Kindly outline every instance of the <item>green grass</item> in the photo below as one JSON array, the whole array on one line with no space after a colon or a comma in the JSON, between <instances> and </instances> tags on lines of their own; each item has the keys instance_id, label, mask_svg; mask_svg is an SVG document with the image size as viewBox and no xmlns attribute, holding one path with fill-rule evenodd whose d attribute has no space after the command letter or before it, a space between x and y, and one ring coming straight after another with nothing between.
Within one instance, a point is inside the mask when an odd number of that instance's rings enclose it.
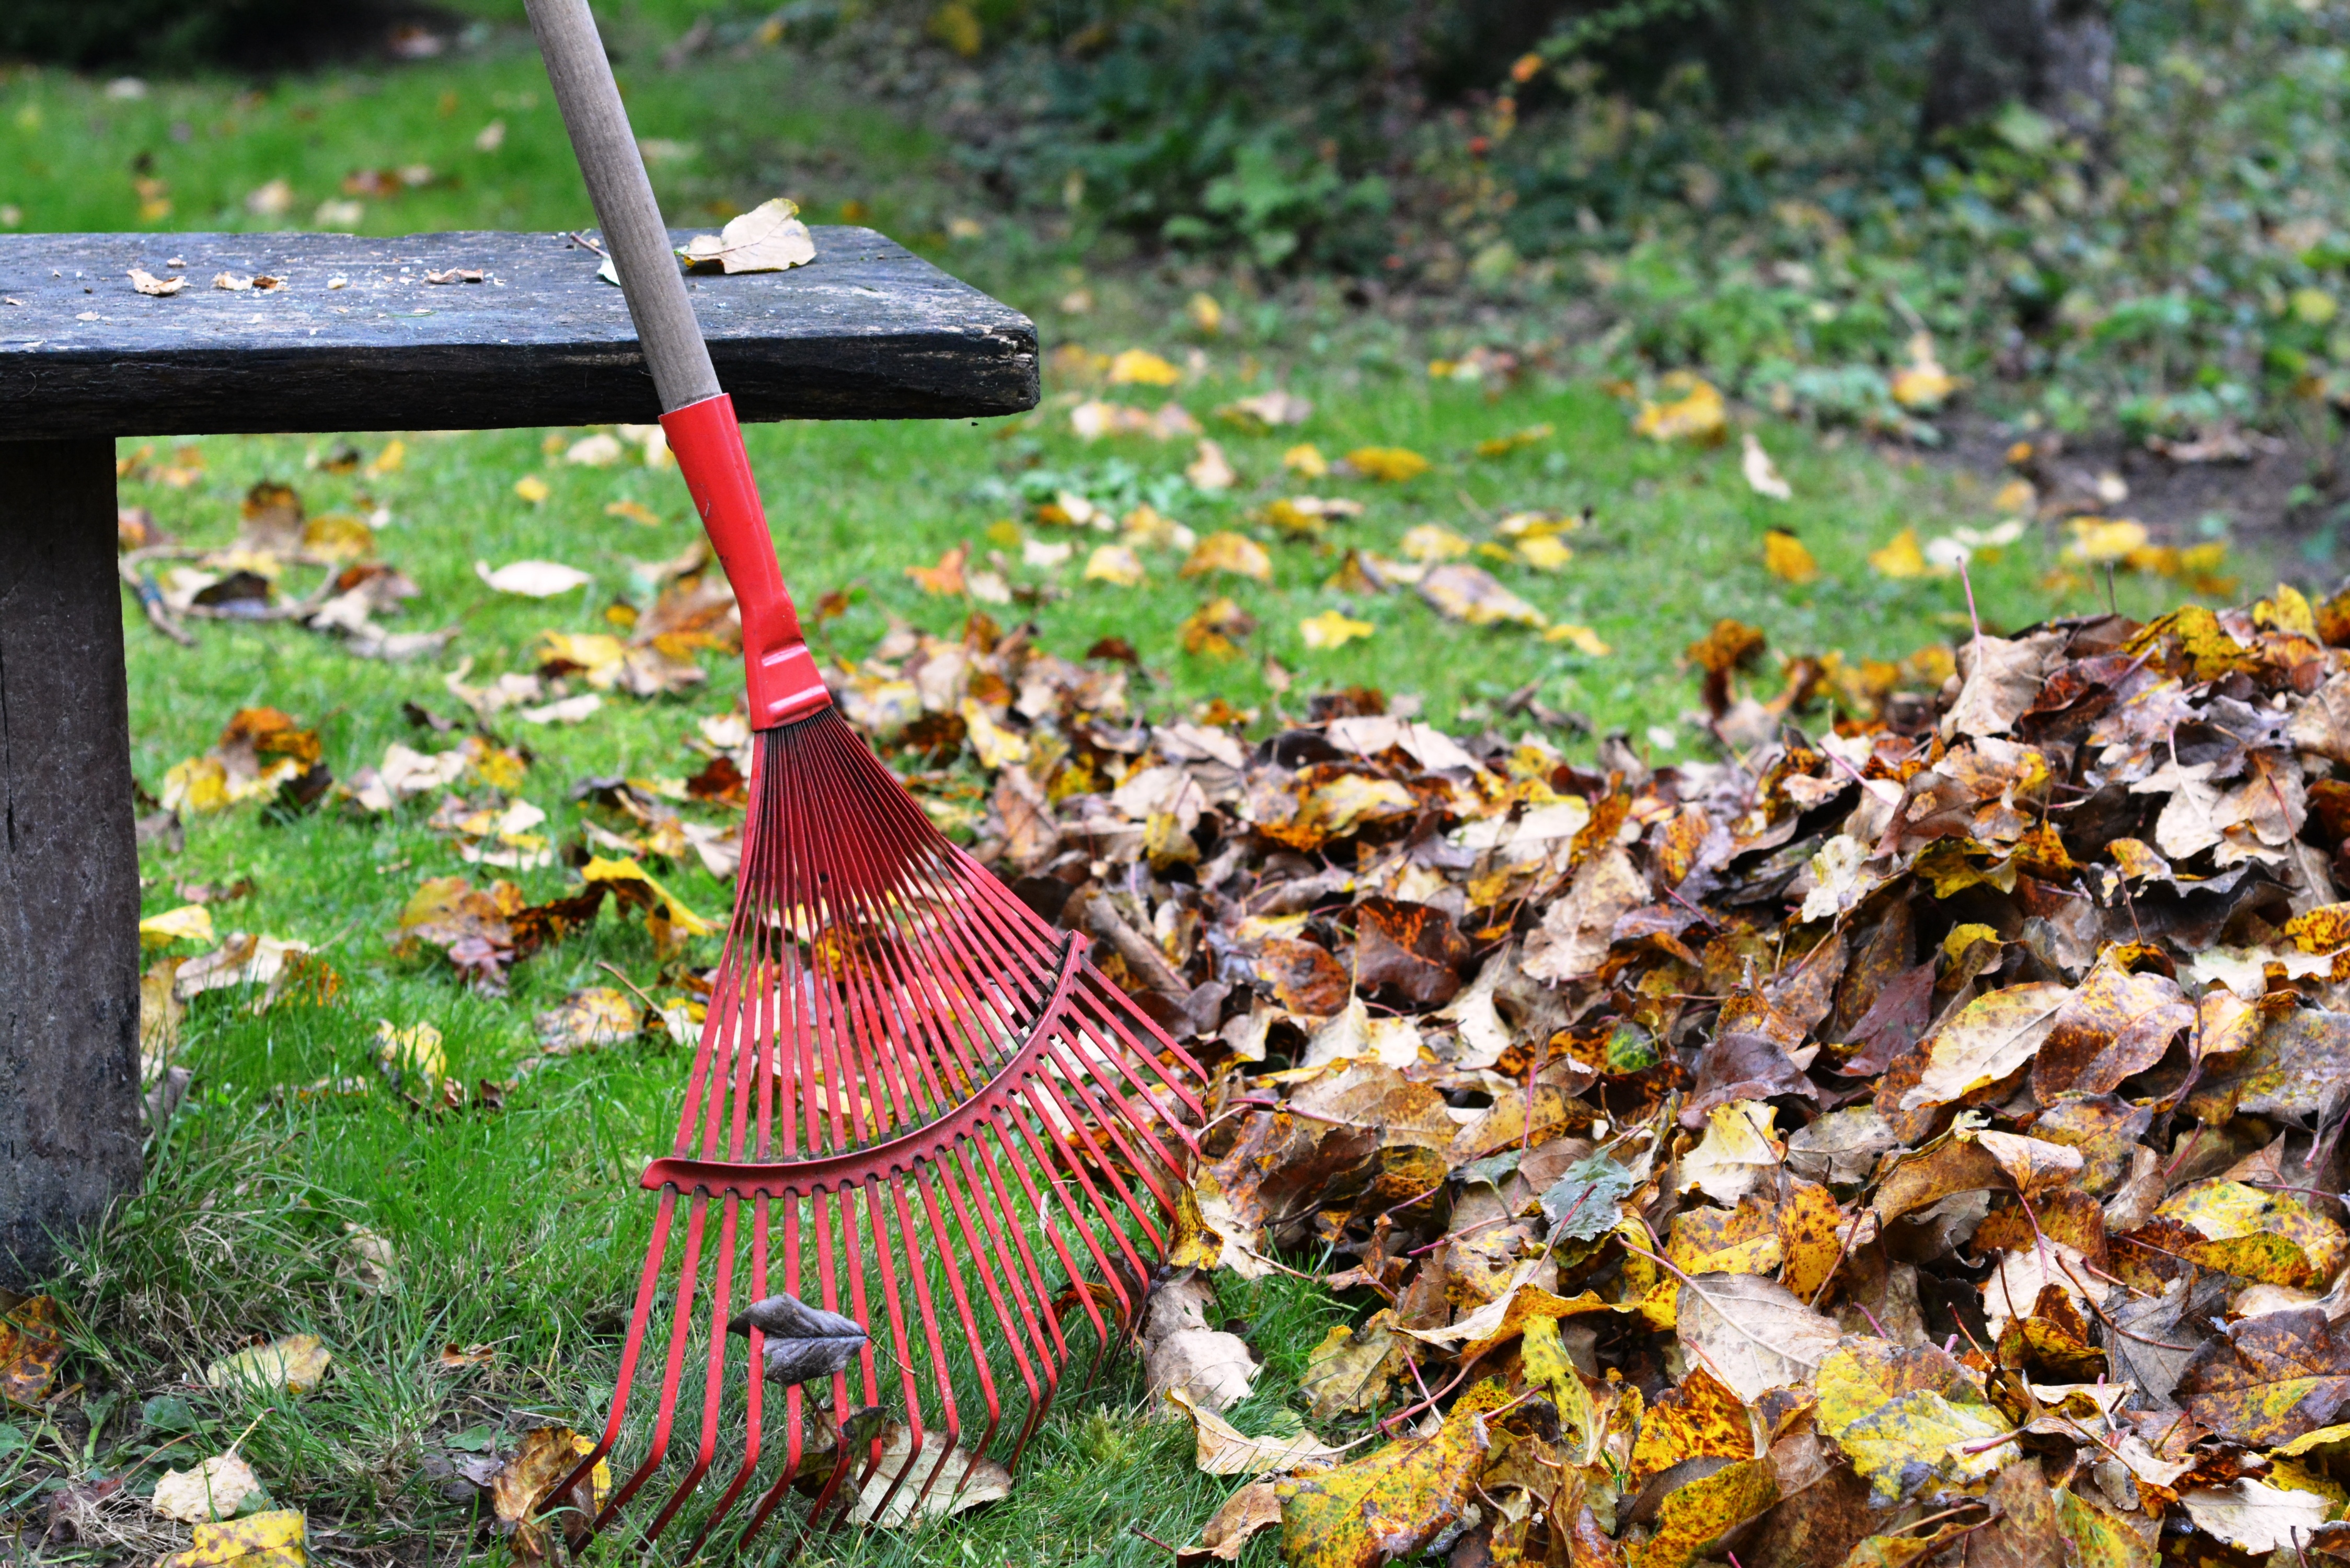
<instances>
[{"instance_id":1,"label":"green grass","mask_svg":"<svg viewBox=\"0 0 2350 1568\"><path fill-rule=\"evenodd\" d=\"M1143 588L1082 581L1084 551L1111 535L1044 529L1004 498L1032 471L1098 491L1180 472L1191 443L1076 441L1066 410L1083 388L1048 383L1045 410L1023 422L767 426L750 437L790 576L803 597L851 589L853 607L823 632L836 654L863 657L893 616L951 635L972 607L924 595L904 573L962 542L1064 593L1035 611L1044 647L1074 659L1104 636L1129 639L1148 672L1137 693L1160 714L1219 696L1259 711L1258 734L1315 689L1360 683L1420 697L1436 721L1474 729L1519 687L1675 755L1699 752L1680 649L1722 616L1762 626L1777 650L1895 659L1967 624L1956 580L1887 581L1865 559L1900 529L1990 522L1987 500L1960 478L1767 423L1760 429L1800 498L1787 506L1756 498L1740 477L1737 443L1698 452L1634 441L1624 404L1588 381L1539 375L1498 396L1427 378L1410 337L1312 292L1239 310L1232 336L1193 343L1175 327L1181 290L1131 274L1100 280L1097 316L1048 318L1048 338L1203 355L1199 379L1170 391L1210 426L1243 483L1170 506L1197 534L1234 527L1265 542L1274 581L1182 582L1173 552L1149 553ZM278 1499L307 1507L338 1551L384 1550L409 1561L493 1551L417 1472L458 1431L598 1420L650 1215L635 1174L664 1139L685 1069L681 1054L632 1044L531 1075L495 1114L423 1116L390 1095L305 1098L289 1091L324 1078L374 1077L376 1021L438 1025L458 1077L501 1080L533 1049L532 1014L616 967L649 985L658 966L640 924L615 919L517 967L509 998L476 996L438 961L392 951L395 915L421 878L468 870L424 821L431 801L374 821L330 809L285 821L250 806L189 821L183 852L147 851L145 910L178 905L177 883L254 878L251 898L215 911L223 926L323 942L346 987L332 1007L252 1012L233 994L199 998L182 1037L196 1091L151 1158L148 1187L81 1246L56 1286L77 1316L78 1400L16 1426L31 1445L0 1457L0 1483L21 1515L46 1480L132 1471L137 1485L237 1437ZM402 667L361 661L304 629L203 624L191 654L128 614L135 770L151 791L242 706L273 704L316 726L339 777L418 739L402 702L457 712L442 679L467 657L473 680L525 667L541 629L598 630L634 560L668 557L695 537L673 473L568 466L550 454L581 431L411 436L404 467L374 480L311 467L340 437L207 439L191 487L128 481L122 496L188 542L226 544L246 487L265 477L296 483L310 512L390 510L380 549L423 588L399 627L460 628L446 658ZM0 88L0 199L33 228L139 227L133 158L150 151L174 208L148 226L255 226L244 192L284 176L303 221L351 169L429 161L442 179L363 215L367 231L576 224L585 207L534 64L507 39L474 59L276 84L255 101L230 82L161 84L137 103L53 73L20 72ZM1130 1363L1057 1407L1011 1501L948 1525L885 1539L819 1542L811 1562L1159 1563L1128 1525L1188 1541L1230 1486L1192 1472L1184 1429L1150 1418ZM629 76L641 132L695 141L702 151L661 175L672 200L749 205L803 169L848 170L813 206L852 191L918 239L968 197L935 169L939 148L817 81L775 112L766 95L785 56ZM1481 541L1504 512L1591 509L1563 572L1493 569L1550 618L1590 624L1616 650L1606 658L1441 620L1410 593L1347 597L1324 586L1349 544L1393 556L1409 527L1436 522ZM740 672L713 658L708 686L685 700L608 702L578 728L500 727L536 755L521 795L546 809L558 841L578 836L570 786L588 774L683 775L700 764L684 738L740 692ZM1292 1420L1305 1353L1329 1324L1369 1310L1289 1280L1224 1285L1221 1303L1268 1363L1259 1393L1233 1416L1249 1431ZM200 1368L250 1337L301 1331L328 1339L338 1370L316 1397L262 1407L200 1386ZM2041 587L2053 556L2036 537L1975 572L1981 611L1995 627L2102 607L2103 589ZM1301 440L1335 457L1359 444L1409 446L1435 466L1408 483L1284 483L1279 454ZM995 238L950 261L1040 310L1070 283L1001 222ZM1228 592L1262 623L1246 657L1223 662L1182 652L1178 627L1211 590ZM1362 499L1367 513L1314 543L1277 538L1250 518L1266 500L1305 491ZM472 567L534 556L594 573L587 591L544 603L496 597ZM1218 424L1214 407L1280 380L1316 404L1303 428L1254 437ZM348 1224L392 1241L401 1288L375 1296L344 1277ZM1763 571L1762 530L1783 522L1802 535L1823 576L1798 588ZM1305 648L1298 623L1333 607L1371 622L1373 636L1329 653ZM1024 569L1003 523L1023 537L1075 539L1077 559L1055 574ZM732 889L688 865L671 881L691 906L718 914ZM1498 460L1474 456L1477 441L1542 422L1554 433ZM452 1374L435 1357L445 1344L496 1344L491 1365ZM2123 607L2150 611L2168 587L2125 577ZM534 899L570 883L560 868L518 874ZM605 515L622 498L669 519L647 528ZM510 128L494 155L471 144L493 116ZM1296 674L1285 700L1265 684L1267 656ZM535 507L513 491L531 472L553 492Z\"/></svg>"}]
</instances>

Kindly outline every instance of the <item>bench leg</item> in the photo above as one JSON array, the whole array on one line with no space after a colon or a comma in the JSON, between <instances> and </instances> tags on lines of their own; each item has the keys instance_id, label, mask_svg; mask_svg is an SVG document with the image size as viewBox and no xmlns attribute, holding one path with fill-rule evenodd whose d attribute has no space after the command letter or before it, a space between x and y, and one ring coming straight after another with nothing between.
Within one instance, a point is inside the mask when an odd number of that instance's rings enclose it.
<instances>
[{"instance_id":1,"label":"bench leg","mask_svg":"<svg viewBox=\"0 0 2350 1568\"><path fill-rule=\"evenodd\" d=\"M30 1284L56 1262L57 1240L94 1222L114 1198L137 1189L142 1170L139 1104L139 886L120 597L116 567L113 444L103 440L0 441L0 1284Z\"/></svg>"}]
</instances>

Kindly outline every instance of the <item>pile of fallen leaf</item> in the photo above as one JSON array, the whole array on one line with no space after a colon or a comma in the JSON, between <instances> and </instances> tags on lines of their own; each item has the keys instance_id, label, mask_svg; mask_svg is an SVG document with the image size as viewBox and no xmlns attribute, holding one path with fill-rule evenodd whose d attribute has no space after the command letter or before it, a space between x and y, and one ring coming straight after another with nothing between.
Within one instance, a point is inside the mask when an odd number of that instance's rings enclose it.
<instances>
[{"instance_id":1,"label":"pile of fallen leaf","mask_svg":"<svg viewBox=\"0 0 2350 1568\"><path fill-rule=\"evenodd\" d=\"M1276 1523L1295 1563L1369 1564L1439 1550L1457 1563L1897 1564L1932 1555L2148 1564L2166 1550L2225 1562L2350 1548L2350 1332L2342 1135L2350 1103L2350 596L2316 607L2283 588L2249 609L2066 621L1886 663L1772 655L1755 629L1725 621L1688 651L1723 761L1651 767L1617 738L1581 767L1540 735L1449 735L1367 690L1321 695L1301 718L1206 704L1181 720L1148 721L1132 650L1112 639L1072 660L978 610L951 639L899 625L862 660L835 659L835 697L943 827L966 838L1042 916L1090 938L1094 961L1210 1068L1205 1154L1140 1336L1152 1392L1195 1425L1201 1469L1247 1480L1185 1557L1226 1557ZM420 737L338 784L297 719L251 709L163 782L166 805L421 813L481 873L567 863L578 885L536 906L509 880L423 876L399 919L403 950L439 956L484 991L617 902L646 921L660 974L580 991L536 1021L546 1055L696 1029L716 920L689 909L660 878L675 866L735 869L749 737L738 714L694 721L679 776L572 779L582 833L558 846L528 797L534 763L495 723L577 722L602 694L677 695L733 633L731 606L698 556L649 565L629 634L548 640L535 671L448 684L470 725L413 709ZM241 889L183 888L191 903L146 922L151 942L217 944L151 974L145 1023L162 1115L179 1009L205 991L240 988L255 1006L331 1003L340 982L304 942L212 928ZM1300 1407L1245 1432L1223 1417L1256 1386L1260 1349L1216 1321L1212 1271L1313 1277L1357 1310L1313 1351ZM432 1026L382 1023L381 1067L420 1106L461 1107Z\"/></svg>"},{"instance_id":2,"label":"pile of fallen leaf","mask_svg":"<svg viewBox=\"0 0 2350 1568\"><path fill-rule=\"evenodd\" d=\"M2350 1546L2350 1340L2341 1132L2350 1107L2350 605L2279 594L2245 610L2064 621L1884 667L1788 659L1767 697L1741 691L1764 653L1761 634L1727 623L1691 650L1729 761L1651 768L1616 740L1582 768L1537 738L1451 737L1360 691L1315 701L1309 717L1252 743L1228 711L1157 725L1138 720L1115 661L1072 664L978 617L960 642L905 630L837 683L843 704L884 749L976 763L985 796L928 792L1035 909L1094 939L1094 958L1211 1067L1210 1117L1173 1262L1142 1333L1151 1385L1196 1425L1202 1469L1250 1478L1185 1558L1232 1557L1253 1531L1277 1525L1293 1563L1367 1564L1443 1550L1453 1563L1897 1564L1919 1559L2150 1564L2167 1549L2228 1562ZM1313 1351L1301 1411L1253 1434L1222 1418L1257 1376L1252 1347L1216 1324L1204 1273L1308 1274L1361 1309Z\"/></svg>"}]
</instances>

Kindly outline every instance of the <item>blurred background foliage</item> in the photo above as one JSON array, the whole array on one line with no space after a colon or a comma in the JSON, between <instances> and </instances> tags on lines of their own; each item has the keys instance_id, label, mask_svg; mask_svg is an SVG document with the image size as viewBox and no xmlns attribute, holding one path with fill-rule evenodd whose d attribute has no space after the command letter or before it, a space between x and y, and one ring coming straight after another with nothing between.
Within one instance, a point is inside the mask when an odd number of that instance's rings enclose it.
<instances>
[{"instance_id":1,"label":"blurred background foliage","mask_svg":"<svg viewBox=\"0 0 2350 1568\"><path fill-rule=\"evenodd\" d=\"M1734 393L1794 414L1929 440L1896 395L1903 368L1930 362L2000 416L2181 440L2253 424L2330 452L2336 400L2350 401L2350 321L2336 313L2350 251L2350 170L2342 131L2350 92L2350 6L2334 0L639 0L611 8L615 45L674 62L706 50L773 59L779 76L820 67L941 136L965 181L1036 230L1068 234L1093 259L1233 270L1272 287L1300 272L1336 275L1364 303L1405 293L1555 315L1560 338L1623 375L1698 366ZM520 0L361 0L328 9L293 0L16 0L0 11L0 51L97 68L275 71L417 26L480 32L520 24Z\"/></svg>"}]
</instances>

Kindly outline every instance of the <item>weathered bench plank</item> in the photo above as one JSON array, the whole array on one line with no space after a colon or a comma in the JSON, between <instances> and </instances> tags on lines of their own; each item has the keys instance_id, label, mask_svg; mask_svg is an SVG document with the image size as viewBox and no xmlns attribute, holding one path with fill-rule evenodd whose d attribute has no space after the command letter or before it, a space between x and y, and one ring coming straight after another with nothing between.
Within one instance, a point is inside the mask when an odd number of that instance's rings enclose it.
<instances>
[{"instance_id":1,"label":"weathered bench plank","mask_svg":"<svg viewBox=\"0 0 2350 1568\"><path fill-rule=\"evenodd\" d=\"M620 290L596 278L600 256L558 234L459 232L383 240L325 234L81 234L0 237L0 439L278 431L503 428L654 420L660 412ZM785 273L692 275L688 285L719 375L742 418L939 418L1005 414L1034 407L1039 391L1035 331L1030 320L867 228L819 227L815 261ZM127 274L132 268L188 280L172 297L140 295ZM214 287L220 273L283 280L268 290ZM427 273L477 268L485 281L432 284Z\"/></svg>"}]
</instances>

